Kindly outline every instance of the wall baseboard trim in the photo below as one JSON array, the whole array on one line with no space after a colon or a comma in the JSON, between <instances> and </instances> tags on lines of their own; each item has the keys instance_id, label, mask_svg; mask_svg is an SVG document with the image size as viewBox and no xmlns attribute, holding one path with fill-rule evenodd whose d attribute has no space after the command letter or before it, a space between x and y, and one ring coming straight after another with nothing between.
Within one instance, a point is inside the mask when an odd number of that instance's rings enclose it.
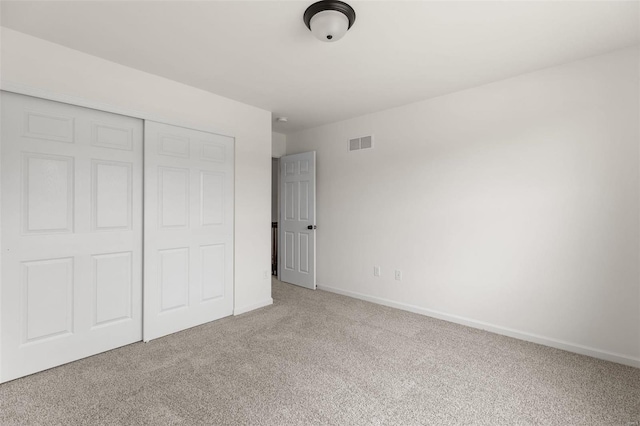
<instances>
[{"instance_id":1,"label":"wall baseboard trim","mask_svg":"<svg viewBox=\"0 0 640 426\"><path fill-rule=\"evenodd\" d=\"M268 306L273 304L273 300L274 299L270 298L269 299L253 304L238 308L235 308L233 314L235 316L243 314L254 310L257 309Z\"/></svg>"},{"instance_id":2,"label":"wall baseboard trim","mask_svg":"<svg viewBox=\"0 0 640 426\"><path fill-rule=\"evenodd\" d=\"M579 354L638 368L640 368L640 359L568 342L552 338L512 329L480 321L399 302L387 299L341 289L324 285L318 285L316 289L326 291L410 312L475 328L514 338L539 344Z\"/></svg>"}]
</instances>

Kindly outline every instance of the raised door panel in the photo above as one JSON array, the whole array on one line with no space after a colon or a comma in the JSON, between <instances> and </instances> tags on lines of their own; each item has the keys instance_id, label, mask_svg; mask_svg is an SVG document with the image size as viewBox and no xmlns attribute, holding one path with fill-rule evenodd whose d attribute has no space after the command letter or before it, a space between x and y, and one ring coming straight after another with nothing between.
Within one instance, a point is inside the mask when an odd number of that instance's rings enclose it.
<instances>
[{"instance_id":1,"label":"raised door panel","mask_svg":"<svg viewBox=\"0 0 640 426\"><path fill-rule=\"evenodd\" d=\"M68 233L73 231L74 207L74 158L33 153L23 153L22 204L22 211L23 229L25 234L40 233Z\"/></svg>"},{"instance_id":2,"label":"raised door panel","mask_svg":"<svg viewBox=\"0 0 640 426\"><path fill-rule=\"evenodd\" d=\"M134 130L129 127L119 127L112 125L102 123L92 122L92 145L98 147L130 151L133 149L133 144Z\"/></svg>"},{"instance_id":3,"label":"raised door panel","mask_svg":"<svg viewBox=\"0 0 640 426\"><path fill-rule=\"evenodd\" d=\"M298 211L298 219L302 221L309 221L310 218L309 213L309 189L310 191L309 181L299 181L298 184L298 201L297 205Z\"/></svg>"},{"instance_id":4,"label":"raised door panel","mask_svg":"<svg viewBox=\"0 0 640 426\"><path fill-rule=\"evenodd\" d=\"M309 174L310 170L310 161L308 160L302 160L298 163L299 165L299 174L302 175Z\"/></svg>"},{"instance_id":5,"label":"raised door panel","mask_svg":"<svg viewBox=\"0 0 640 426\"><path fill-rule=\"evenodd\" d=\"M225 163L226 159L226 147L224 141L214 142L202 141L202 149L201 156L203 160L208 161L212 161L220 163Z\"/></svg>"},{"instance_id":6,"label":"raised door panel","mask_svg":"<svg viewBox=\"0 0 640 426\"><path fill-rule=\"evenodd\" d=\"M201 247L201 255L202 253L201 265L202 271L201 276L202 284L201 301L206 301L218 298L224 297L225 293L225 244L214 244Z\"/></svg>"},{"instance_id":7,"label":"raised door panel","mask_svg":"<svg viewBox=\"0 0 640 426\"><path fill-rule=\"evenodd\" d=\"M309 251L310 237L309 233L301 232L298 235L298 260L299 258L298 267L298 272L306 274L310 273L309 272Z\"/></svg>"},{"instance_id":8,"label":"raised door panel","mask_svg":"<svg viewBox=\"0 0 640 426\"><path fill-rule=\"evenodd\" d=\"M104 326L116 321L131 320L133 308L132 292L133 288L133 257L131 252L93 255L93 271L94 313L93 326Z\"/></svg>"},{"instance_id":9,"label":"raised door panel","mask_svg":"<svg viewBox=\"0 0 640 426\"><path fill-rule=\"evenodd\" d=\"M35 138L47 140L55 142L74 143L75 126L73 117L55 115L50 113L24 110L24 136L30 138Z\"/></svg>"},{"instance_id":10,"label":"raised door panel","mask_svg":"<svg viewBox=\"0 0 640 426\"><path fill-rule=\"evenodd\" d=\"M184 168L158 167L159 218L159 226L162 228L184 228L188 226L189 222L189 194L190 190L189 183L189 170Z\"/></svg>"},{"instance_id":11,"label":"raised door panel","mask_svg":"<svg viewBox=\"0 0 640 426\"><path fill-rule=\"evenodd\" d=\"M165 134L159 135L159 154L167 156L175 157L188 158L190 154L190 139L187 137Z\"/></svg>"},{"instance_id":12,"label":"raised door panel","mask_svg":"<svg viewBox=\"0 0 640 426\"><path fill-rule=\"evenodd\" d=\"M285 165L284 170L284 175L287 176L292 176L296 174L295 171L295 162L289 161L285 161L284 164Z\"/></svg>"},{"instance_id":13,"label":"raised door panel","mask_svg":"<svg viewBox=\"0 0 640 426\"><path fill-rule=\"evenodd\" d=\"M283 195L284 203L284 220L297 220L296 213L297 212L296 205L296 192L297 182L285 182L285 190Z\"/></svg>"},{"instance_id":14,"label":"raised door panel","mask_svg":"<svg viewBox=\"0 0 640 426\"><path fill-rule=\"evenodd\" d=\"M161 312L165 312L170 310L187 306L189 299L189 248L179 248L159 251L160 266Z\"/></svg>"},{"instance_id":15,"label":"raised door panel","mask_svg":"<svg viewBox=\"0 0 640 426\"><path fill-rule=\"evenodd\" d=\"M92 160L92 222L94 230L119 230L131 228L132 214L132 163L127 163Z\"/></svg>"},{"instance_id":16,"label":"raised door panel","mask_svg":"<svg viewBox=\"0 0 640 426\"><path fill-rule=\"evenodd\" d=\"M32 343L39 340L63 336L73 333L73 285L74 263L73 258L62 258L23 262L23 300L24 324L23 343Z\"/></svg>"},{"instance_id":17,"label":"raised door panel","mask_svg":"<svg viewBox=\"0 0 640 426\"><path fill-rule=\"evenodd\" d=\"M284 257L285 262L284 263L284 268L291 271L295 270L295 247L294 243L295 239L295 232L284 231L284 243L283 247L285 256Z\"/></svg>"},{"instance_id":18,"label":"raised door panel","mask_svg":"<svg viewBox=\"0 0 640 426\"><path fill-rule=\"evenodd\" d=\"M201 171L201 222L202 226L207 226L222 225L224 222L224 183L225 177L224 173Z\"/></svg>"}]
</instances>

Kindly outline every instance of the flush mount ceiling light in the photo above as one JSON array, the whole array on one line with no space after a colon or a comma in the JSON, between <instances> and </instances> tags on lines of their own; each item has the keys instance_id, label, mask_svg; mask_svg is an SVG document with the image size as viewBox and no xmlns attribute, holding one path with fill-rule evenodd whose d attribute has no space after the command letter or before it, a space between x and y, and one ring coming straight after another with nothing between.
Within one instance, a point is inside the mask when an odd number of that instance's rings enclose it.
<instances>
[{"instance_id":1,"label":"flush mount ceiling light","mask_svg":"<svg viewBox=\"0 0 640 426\"><path fill-rule=\"evenodd\" d=\"M315 37L324 42L333 42L342 38L351 27L355 21L356 15L354 9L346 3L336 0L324 0L315 3L308 7L305 12L303 18L305 24L311 31Z\"/></svg>"}]
</instances>

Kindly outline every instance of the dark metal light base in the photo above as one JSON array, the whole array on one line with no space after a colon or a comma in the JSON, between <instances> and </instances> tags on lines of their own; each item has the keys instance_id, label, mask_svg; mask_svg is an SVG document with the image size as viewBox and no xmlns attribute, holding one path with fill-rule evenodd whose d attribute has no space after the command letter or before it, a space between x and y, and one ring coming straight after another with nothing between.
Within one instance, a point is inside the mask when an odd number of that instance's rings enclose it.
<instances>
[{"instance_id":1,"label":"dark metal light base","mask_svg":"<svg viewBox=\"0 0 640 426\"><path fill-rule=\"evenodd\" d=\"M333 10L343 13L348 19L349 23L348 28L351 28L356 18L355 10L348 4L338 0L324 0L317 2L308 7L304 13L303 18L305 24L311 31L310 22L313 16L322 11Z\"/></svg>"}]
</instances>

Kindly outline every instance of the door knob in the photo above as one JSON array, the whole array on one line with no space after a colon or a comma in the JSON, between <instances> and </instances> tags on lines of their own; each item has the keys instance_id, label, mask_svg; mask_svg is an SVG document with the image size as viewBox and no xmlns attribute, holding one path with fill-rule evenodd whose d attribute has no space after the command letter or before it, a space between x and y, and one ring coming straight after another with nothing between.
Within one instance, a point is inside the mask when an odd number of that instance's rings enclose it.
<instances>
[{"instance_id":1,"label":"door knob","mask_svg":"<svg viewBox=\"0 0 640 426\"><path fill-rule=\"evenodd\" d=\"M313 230L317 229L317 226L315 225L308 225L307 228L309 230Z\"/></svg>"}]
</instances>

